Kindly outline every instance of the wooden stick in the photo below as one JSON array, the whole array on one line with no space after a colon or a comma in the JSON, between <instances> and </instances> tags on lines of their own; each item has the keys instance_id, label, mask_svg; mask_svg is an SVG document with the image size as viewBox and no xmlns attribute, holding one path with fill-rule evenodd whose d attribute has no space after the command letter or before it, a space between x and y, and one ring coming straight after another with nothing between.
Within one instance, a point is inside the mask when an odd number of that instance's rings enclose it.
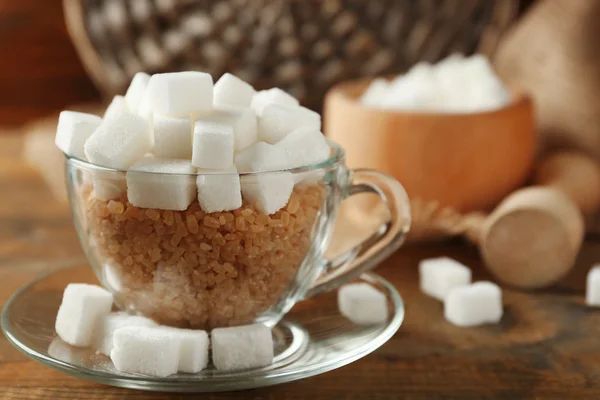
<instances>
[{"instance_id":1,"label":"wooden stick","mask_svg":"<svg viewBox=\"0 0 600 400\"><path fill-rule=\"evenodd\" d=\"M600 168L594 160L582 154L571 152L564 152L551 155L542 160L535 175L536 186L525 188L515 192L509 196L490 214L481 227L479 239L480 250L488 268L501 282L521 288L539 288L551 285L566 275L573 266L583 240L585 229L583 215L595 212L600 204Z\"/></svg>"}]
</instances>

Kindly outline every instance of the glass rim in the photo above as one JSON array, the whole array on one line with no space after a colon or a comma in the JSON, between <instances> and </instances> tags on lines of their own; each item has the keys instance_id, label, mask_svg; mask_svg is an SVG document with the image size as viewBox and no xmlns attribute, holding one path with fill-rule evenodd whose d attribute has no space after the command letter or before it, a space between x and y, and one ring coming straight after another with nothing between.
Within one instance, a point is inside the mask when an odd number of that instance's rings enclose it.
<instances>
[{"instance_id":1,"label":"glass rim","mask_svg":"<svg viewBox=\"0 0 600 400\"><path fill-rule=\"evenodd\" d=\"M96 164L69 154L63 152L68 165L69 164L91 170L95 170L110 173L122 173L133 172L142 174L165 175L186 176L219 175L224 176L233 175L233 172L221 172L217 170L213 172L206 169L192 174L184 173L159 172L151 171L125 169L115 168ZM265 174L269 173L288 172L295 173L312 172L337 166L343 162L345 153L343 148L338 144L327 137L326 140L332 150L330 156L325 160L319 163L293 168L271 170L251 172L238 172L239 176Z\"/></svg>"}]
</instances>

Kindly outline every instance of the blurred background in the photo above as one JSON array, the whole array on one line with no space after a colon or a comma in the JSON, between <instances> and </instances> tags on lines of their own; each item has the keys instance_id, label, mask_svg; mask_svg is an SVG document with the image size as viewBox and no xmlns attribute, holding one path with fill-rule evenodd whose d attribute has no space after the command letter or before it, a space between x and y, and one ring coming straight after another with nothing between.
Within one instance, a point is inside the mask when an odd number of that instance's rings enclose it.
<instances>
[{"instance_id":1,"label":"blurred background","mask_svg":"<svg viewBox=\"0 0 600 400\"><path fill-rule=\"evenodd\" d=\"M16 128L31 120L65 108L73 104L105 100L115 93L123 91L133 74L140 69L150 72L177 69L198 69L210 72L217 77L226 71L237 73L260 88L277 86L285 88L314 108L320 107L326 89L337 82L363 75L393 74L403 71L419 60L435 61L455 51L472 52L478 49L491 54L504 31L530 6L533 0L384 1L308 1L236 0L214 1L160 0L0 0L0 90L4 94L0 100L0 128Z\"/></svg>"}]
</instances>

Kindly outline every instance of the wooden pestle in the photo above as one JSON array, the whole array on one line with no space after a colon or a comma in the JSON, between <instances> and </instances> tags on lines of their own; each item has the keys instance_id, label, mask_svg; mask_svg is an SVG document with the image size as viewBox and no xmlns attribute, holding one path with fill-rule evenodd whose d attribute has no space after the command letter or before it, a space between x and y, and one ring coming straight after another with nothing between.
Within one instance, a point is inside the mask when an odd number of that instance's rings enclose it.
<instances>
[{"instance_id":1,"label":"wooden pestle","mask_svg":"<svg viewBox=\"0 0 600 400\"><path fill-rule=\"evenodd\" d=\"M539 164L534 177L535 186L528 187L517 191L506 198L477 228L477 238L482 256L488 269L501 281L512 286L531 289L545 287L555 283L567 274L574 264L582 243L585 232L584 215L594 214L600 204L600 166L591 158L580 153L572 152L560 152L545 157Z\"/></svg>"}]
</instances>

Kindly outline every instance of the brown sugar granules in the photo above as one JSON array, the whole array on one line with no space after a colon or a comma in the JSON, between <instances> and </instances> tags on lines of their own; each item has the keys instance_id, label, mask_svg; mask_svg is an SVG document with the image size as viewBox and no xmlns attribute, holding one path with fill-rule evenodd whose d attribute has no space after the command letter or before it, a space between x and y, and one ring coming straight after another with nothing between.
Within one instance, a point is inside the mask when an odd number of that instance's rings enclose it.
<instances>
[{"instance_id":1,"label":"brown sugar granules","mask_svg":"<svg viewBox=\"0 0 600 400\"><path fill-rule=\"evenodd\" d=\"M93 192L85 193L87 229L103 267L111 271L111 281L118 280L119 292L115 296L120 305L143 314L163 324L181 327L205 329L249 323L276 303L290 286L311 244L311 232L324 197L324 189L321 185L295 187L286 207L271 215L264 215L244 201L242 207L233 211L205 213L196 200L184 211L176 211L138 208L128 202L125 196L119 200L102 201L94 197Z\"/></svg>"}]
</instances>

